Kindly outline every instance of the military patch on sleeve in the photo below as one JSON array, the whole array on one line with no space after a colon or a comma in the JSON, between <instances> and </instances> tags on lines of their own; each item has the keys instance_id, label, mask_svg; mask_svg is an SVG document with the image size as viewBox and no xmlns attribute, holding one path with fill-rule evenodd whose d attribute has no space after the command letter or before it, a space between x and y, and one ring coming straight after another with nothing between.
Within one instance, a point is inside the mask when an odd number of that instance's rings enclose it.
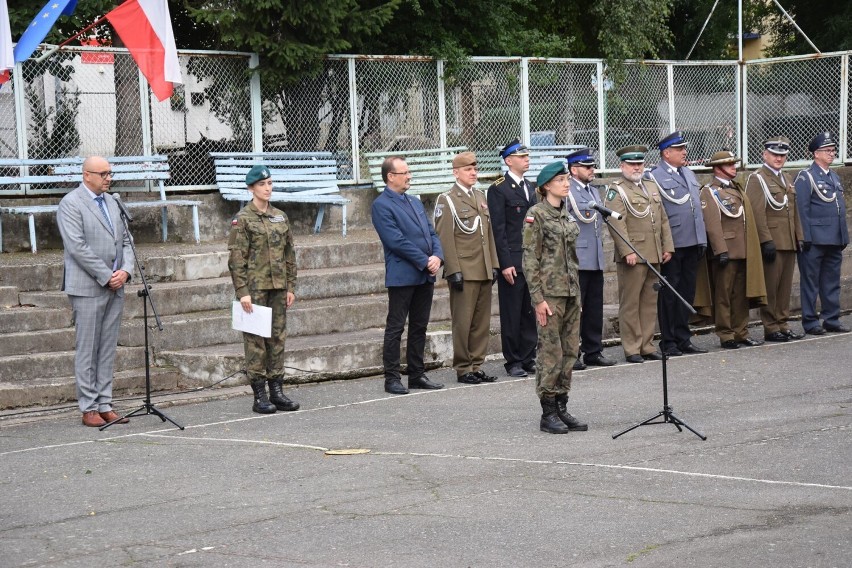
<instances>
[{"instance_id":1,"label":"military patch on sleeve","mask_svg":"<svg viewBox=\"0 0 852 568\"><path fill-rule=\"evenodd\" d=\"M707 204L706 201L707 200L701 200L701 208L704 209L705 209Z\"/></svg>"},{"instance_id":2,"label":"military patch on sleeve","mask_svg":"<svg viewBox=\"0 0 852 568\"><path fill-rule=\"evenodd\" d=\"M442 216L442 211L444 204L442 203L437 203L435 207L434 213L434 217L437 218Z\"/></svg>"},{"instance_id":3,"label":"military patch on sleeve","mask_svg":"<svg viewBox=\"0 0 852 568\"><path fill-rule=\"evenodd\" d=\"M611 188L612 189L609 189L606 195L606 201L610 201L615 198L616 194L617 194L616 190Z\"/></svg>"},{"instance_id":4,"label":"military patch on sleeve","mask_svg":"<svg viewBox=\"0 0 852 568\"><path fill-rule=\"evenodd\" d=\"M238 224L239 222L236 216L232 219L231 224L233 226L239 225Z\"/></svg>"},{"instance_id":5,"label":"military patch on sleeve","mask_svg":"<svg viewBox=\"0 0 852 568\"><path fill-rule=\"evenodd\" d=\"M525 217L525 222L528 223L534 223L535 219L534 217L535 216L529 215Z\"/></svg>"}]
</instances>

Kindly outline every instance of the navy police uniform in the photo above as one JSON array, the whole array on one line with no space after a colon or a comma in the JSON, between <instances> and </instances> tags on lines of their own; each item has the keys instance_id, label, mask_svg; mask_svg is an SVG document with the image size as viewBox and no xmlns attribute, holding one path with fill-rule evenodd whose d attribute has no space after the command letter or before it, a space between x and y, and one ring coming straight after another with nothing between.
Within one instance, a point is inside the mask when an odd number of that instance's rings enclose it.
<instances>
[{"instance_id":1,"label":"navy police uniform","mask_svg":"<svg viewBox=\"0 0 852 568\"><path fill-rule=\"evenodd\" d=\"M694 173L687 167L675 168L662 159L659 164L647 174L647 178L657 184L668 219L675 250L669 262L661 265L661 273L678 293L691 305L695 297L698 264L705 254L707 243L706 230L700 204L699 190L700 186ZM675 296L665 289L658 295L658 315L661 334L660 349L675 354L679 351L695 349L691 344L692 333L689 327L690 310ZM680 148L688 145L681 132L674 132L657 143L661 152L668 148Z\"/></svg>"},{"instance_id":2,"label":"navy police uniform","mask_svg":"<svg viewBox=\"0 0 852 568\"><path fill-rule=\"evenodd\" d=\"M602 205L603 201L596 188L590 184L585 184L572 176L569 188L569 194L566 199L568 210L577 222L580 233L576 241L576 249L579 265L579 276L581 303L580 330L580 351L585 354L586 364L602 360L603 297L605 261L603 246L603 237L604 223L600 215L591 205ZM569 168L575 165L595 167L595 161L589 148L583 148L570 154L566 158Z\"/></svg>"},{"instance_id":3,"label":"navy police uniform","mask_svg":"<svg viewBox=\"0 0 852 568\"><path fill-rule=\"evenodd\" d=\"M795 180L796 198L804 237L798 259L800 275L802 322L805 332L819 334L825 331L848 331L840 322L840 284L842 252L849 243L845 200L840 180L837 174L814 163L807 169L800 172ZM837 146L830 134L826 132L814 137L808 149L812 152ZM820 300L821 312L817 315L816 308L817 295Z\"/></svg>"},{"instance_id":4,"label":"navy police uniform","mask_svg":"<svg viewBox=\"0 0 852 568\"><path fill-rule=\"evenodd\" d=\"M508 170L503 177L497 179L487 190L487 202L491 217L491 224L501 275L497 278L501 331L501 341L506 370L510 371L519 366L525 370L532 370L534 366L537 338L536 321L522 264L523 250L523 225L528 209L537 202L535 184L517 176ZM502 160L512 156L528 156L528 149L516 139L505 146L500 153ZM515 267L514 283L510 284L502 274L503 269Z\"/></svg>"}]
</instances>

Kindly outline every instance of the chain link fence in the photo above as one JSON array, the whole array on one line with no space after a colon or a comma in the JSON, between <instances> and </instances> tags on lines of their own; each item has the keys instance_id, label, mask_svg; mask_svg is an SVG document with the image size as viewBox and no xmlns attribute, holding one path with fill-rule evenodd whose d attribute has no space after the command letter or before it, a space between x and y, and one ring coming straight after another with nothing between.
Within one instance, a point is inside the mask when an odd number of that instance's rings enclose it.
<instances>
[{"instance_id":1,"label":"chain link fence","mask_svg":"<svg viewBox=\"0 0 852 568\"><path fill-rule=\"evenodd\" d=\"M279 90L252 79L253 57L249 54L213 52L179 52L184 81L167 101L159 102L140 83L143 79L128 52L118 49L66 48L40 63L31 60L16 69L12 81L0 87L0 158L56 158L96 154L119 156L164 154L170 157L172 190L216 188L210 151L332 151L337 156L341 183L361 183L367 176L364 152L395 152L461 145L477 152L484 176L500 171L497 149L516 136L533 145L587 145L597 152L601 170L618 169L617 149L638 144L650 147L649 164L659 160L655 142L676 128L685 132L692 165L702 165L716 149L732 149L750 166L761 164L764 139L782 133L794 142L788 164L809 163L807 143L817 132L829 130L840 138L839 158L850 161L848 133L852 125L852 100L849 96L849 79L852 69L849 53L748 61L741 74L736 62L632 62L625 65L625 79L616 87L603 76L603 61L511 58L474 58L450 75L442 62L424 57L331 55L318 75Z\"/></svg>"}]
</instances>

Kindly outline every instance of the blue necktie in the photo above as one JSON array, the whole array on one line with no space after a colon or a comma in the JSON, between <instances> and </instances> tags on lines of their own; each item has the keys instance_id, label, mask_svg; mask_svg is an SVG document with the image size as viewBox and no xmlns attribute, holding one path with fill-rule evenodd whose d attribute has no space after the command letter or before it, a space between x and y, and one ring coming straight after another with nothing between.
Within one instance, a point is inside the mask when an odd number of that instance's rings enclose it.
<instances>
[{"instance_id":1,"label":"blue necktie","mask_svg":"<svg viewBox=\"0 0 852 568\"><path fill-rule=\"evenodd\" d=\"M95 198L95 199L101 212L109 227L111 232L115 232L113 226L109 218L104 201L104 196L99 196Z\"/></svg>"}]
</instances>

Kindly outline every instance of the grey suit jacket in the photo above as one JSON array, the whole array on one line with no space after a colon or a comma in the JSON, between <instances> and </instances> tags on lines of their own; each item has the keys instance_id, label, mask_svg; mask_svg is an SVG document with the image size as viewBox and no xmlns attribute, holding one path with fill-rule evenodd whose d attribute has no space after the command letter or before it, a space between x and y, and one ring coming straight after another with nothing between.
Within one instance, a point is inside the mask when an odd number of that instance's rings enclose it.
<instances>
[{"instance_id":1,"label":"grey suit jacket","mask_svg":"<svg viewBox=\"0 0 852 568\"><path fill-rule=\"evenodd\" d=\"M105 192L104 197L114 229L114 234L86 188L82 185L68 194L60 202L57 215L57 222L64 244L64 274L62 288L68 295L92 297L111 292L107 286L114 270L122 269L132 276L135 260L128 235L120 218L120 212L113 196ZM122 289L116 293L124 294Z\"/></svg>"}]
</instances>

